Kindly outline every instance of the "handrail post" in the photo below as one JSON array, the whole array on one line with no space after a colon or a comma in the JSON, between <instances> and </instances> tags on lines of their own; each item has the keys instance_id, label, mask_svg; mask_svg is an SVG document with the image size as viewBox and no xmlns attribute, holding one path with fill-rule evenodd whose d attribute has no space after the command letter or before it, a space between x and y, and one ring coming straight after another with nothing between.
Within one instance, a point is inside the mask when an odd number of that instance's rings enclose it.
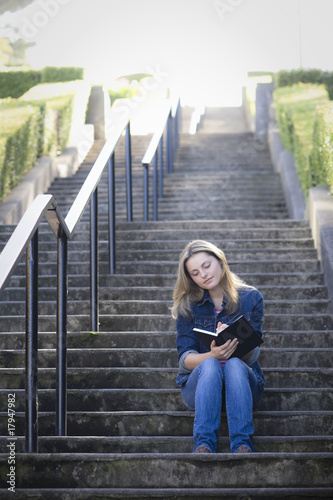
<instances>
[{"instance_id":1,"label":"handrail post","mask_svg":"<svg viewBox=\"0 0 333 500\"><path fill-rule=\"evenodd\" d=\"M153 220L156 221L158 220L158 179L157 164L158 166L157 159L157 152L156 150L153 160Z\"/></svg>"},{"instance_id":2,"label":"handrail post","mask_svg":"<svg viewBox=\"0 0 333 500\"><path fill-rule=\"evenodd\" d=\"M166 147L166 151L167 161L166 159L167 167L167 172L172 174L173 170L173 160L172 129L172 117L171 112L170 112L167 123L167 136L166 143L167 141Z\"/></svg>"},{"instance_id":3,"label":"handrail post","mask_svg":"<svg viewBox=\"0 0 333 500\"><path fill-rule=\"evenodd\" d=\"M160 139L158 148L159 166L159 197L162 198L163 196L163 174L164 176L163 169L163 134Z\"/></svg>"},{"instance_id":4,"label":"handrail post","mask_svg":"<svg viewBox=\"0 0 333 500\"><path fill-rule=\"evenodd\" d=\"M109 207L108 211L109 217L109 274L115 274L116 264L116 249L115 216L115 156L114 151L108 161L108 203Z\"/></svg>"},{"instance_id":5,"label":"handrail post","mask_svg":"<svg viewBox=\"0 0 333 500\"><path fill-rule=\"evenodd\" d=\"M56 376L57 380L56 387L56 436L67 436L67 304L68 282L68 240L66 235L58 239L57 272L57 363L56 368L57 372Z\"/></svg>"},{"instance_id":6,"label":"handrail post","mask_svg":"<svg viewBox=\"0 0 333 500\"><path fill-rule=\"evenodd\" d=\"M25 396L26 430L26 453L36 453L38 450L38 228L34 234L27 248L26 255L26 330L26 389Z\"/></svg>"},{"instance_id":7,"label":"handrail post","mask_svg":"<svg viewBox=\"0 0 333 500\"><path fill-rule=\"evenodd\" d=\"M99 332L99 291L98 284L99 280L98 263L98 188L96 188L91 199L91 210L90 233L90 305L91 309L90 314L91 330L95 332Z\"/></svg>"},{"instance_id":8,"label":"handrail post","mask_svg":"<svg viewBox=\"0 0 333 500\"><path fill-rule=\"evenodd\" d=\"M144 170L144 220L145 222L149 220L149 173L148 168L149 170L149 165L147 164L143 164Z\"/></svg>"},{"instance_id":9,"label":"handrail post","mask_svg":"<svg viewBox=\"0 0 333 500\"><path fill-rule=\"evenodd\" d=\"M130 126L129 122L126 127L126 184L127 216L127 221L130 222L133 220L132 199L132 173L131 150L131 143Z\"/></svg>"},{"instance_id":10,"label":"handrail post","mask_svg":"<svg viewBox=\"0 0 333 500\"><path fill-rule=\"evenodd\" d=\"M178 98L175 114L174 119L174 156L175 158L179 147L179 125L181 109L180 103L180 99Z\"/></svg>"}]
</instances>

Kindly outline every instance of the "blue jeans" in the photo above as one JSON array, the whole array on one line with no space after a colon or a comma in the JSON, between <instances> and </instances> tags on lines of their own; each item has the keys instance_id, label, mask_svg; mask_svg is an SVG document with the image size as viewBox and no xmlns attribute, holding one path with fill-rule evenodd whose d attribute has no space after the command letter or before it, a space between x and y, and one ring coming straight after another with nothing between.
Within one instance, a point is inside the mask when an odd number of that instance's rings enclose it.
<instances>
[{"instance_id":1,"label":"blue jeans","mask_svg":"<svg viewBox=\"0 0 333 500\"><path fill-rule=\"evenodd\" d=\"M205 445L212 453L216 452L220 424L222 405L222 389L224 383L226 412L227 416L231 452L236 452L240 446L245 445L254 452L251 437L254 432L254 428L252 416L253 408L258 405L261 399L264 387L264 381L260 381L254 370L238 358L234 357L228 360L223 368L218 360L211 358L206 359L192 371L186 383L181 389L182 396L188 409L195 412L195 417L193 430L194 450L201 445Z\"/></svg>"}]
</instances>

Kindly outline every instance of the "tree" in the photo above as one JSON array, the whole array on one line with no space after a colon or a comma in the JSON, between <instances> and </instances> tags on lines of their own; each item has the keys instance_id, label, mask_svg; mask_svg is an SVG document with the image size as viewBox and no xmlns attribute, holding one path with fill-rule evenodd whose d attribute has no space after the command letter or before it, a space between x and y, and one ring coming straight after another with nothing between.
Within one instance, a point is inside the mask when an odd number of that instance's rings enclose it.
<instances>
[{"instance_id":1,"label":"tree","mask_svg":"<svg viewBox=\"0 0 333 500\"><path fill-rule=\"evenodd\" d=\"M30 47L35 45L35 43L33 42L28 42L24 39L20 38L19 39L13 42L11 42L11 46L13 50L13 52L10 58L9 65L12 66L27 66L26 53L26 49Z\"/></svg>"}]
</instances>

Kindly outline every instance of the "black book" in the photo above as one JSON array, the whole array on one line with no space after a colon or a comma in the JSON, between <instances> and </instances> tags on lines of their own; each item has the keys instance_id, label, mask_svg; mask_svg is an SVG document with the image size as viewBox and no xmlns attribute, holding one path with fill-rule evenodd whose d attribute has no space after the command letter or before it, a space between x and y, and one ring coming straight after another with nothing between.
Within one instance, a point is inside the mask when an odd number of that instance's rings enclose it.
<instances>
[{"instance_id":1,"label":"black book","mask_svg":"<svg viewBox=\"0 0 333 500\"><path fill-rule=\"evenodd\" d=\"M194 328L193 330L200 341L209 349L212 341L215 340L217 345L219 346L225 343L230 339L238 338L239 343L237 348L231 357L237 357L242 358L252 350L263 343L263 340L259 334L249 323L243 316L239 316L225 329L218 334L205 330Z\"/></svg>"}]
</instances>

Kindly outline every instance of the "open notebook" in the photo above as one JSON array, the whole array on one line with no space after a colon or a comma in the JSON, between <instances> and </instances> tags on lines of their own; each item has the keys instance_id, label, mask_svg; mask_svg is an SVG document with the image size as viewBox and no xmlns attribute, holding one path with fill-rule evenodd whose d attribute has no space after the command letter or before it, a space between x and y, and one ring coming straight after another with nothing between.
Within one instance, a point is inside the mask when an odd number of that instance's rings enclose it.
<instances>
[{"instance_id":1,"label":"open notebook","mask_svg":"<svg viewBox=\"0 0 333 500\"><path fill-rule=\"evenodd\" d=\"M209 331L196 328L193 329L199 340L209 349L212 341L215 340L218 346L224 344L227 340L237 338L239 342L239 344L236 350L231 357L237 357L242 358L252 350L263 343L263 340L256 330L255 330L243 316L238 316L228 327L218 334Z\"/></svg>"}]
</instances>

